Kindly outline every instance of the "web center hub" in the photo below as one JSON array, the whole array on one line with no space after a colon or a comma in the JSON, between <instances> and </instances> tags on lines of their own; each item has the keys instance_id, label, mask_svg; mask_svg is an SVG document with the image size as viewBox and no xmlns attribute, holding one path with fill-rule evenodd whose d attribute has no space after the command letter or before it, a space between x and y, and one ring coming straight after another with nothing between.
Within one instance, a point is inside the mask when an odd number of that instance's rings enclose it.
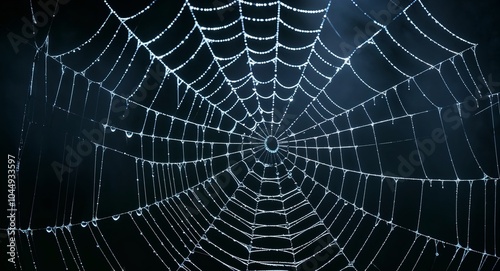
<instances>
[{"instance_id":1,"label":"web center hub","mask_svg":"<svg viewBox=\"0 0 500 271\"><path fill-rule=\"evenodd\" d=\"M279 143L276 137L272 136L267 136L264 142L265 149L269 152L271 153L275 153L278 151L279 147Z\"/></svg>"}]
</instances>

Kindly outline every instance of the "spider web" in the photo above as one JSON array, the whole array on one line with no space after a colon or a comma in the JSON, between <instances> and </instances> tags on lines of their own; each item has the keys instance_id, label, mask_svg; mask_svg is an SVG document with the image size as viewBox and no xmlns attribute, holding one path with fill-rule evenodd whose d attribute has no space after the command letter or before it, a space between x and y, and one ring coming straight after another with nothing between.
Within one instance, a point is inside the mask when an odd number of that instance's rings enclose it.
<instances>
[{"instance_id":1,"label":"spider web","mask_svg":"<svg viewBox=\"0 0 500 271\"><path fill-rule=\"evenodd\" d=\"M476 56L476 44L459 37L438 21L421 1L369 3L358 1L176 1L152 1L125 8L115 1L107 0L92 8L100 9L81 35L71 33L72 15L61 6L42 40L38 40L21 136L19 177L18 268L29 270L136 270L141 269L208 270L492 270L498 269L497 203L499 171L497 133L499 110L499 95L487 86Z\"/></svg>"}]
</instances>

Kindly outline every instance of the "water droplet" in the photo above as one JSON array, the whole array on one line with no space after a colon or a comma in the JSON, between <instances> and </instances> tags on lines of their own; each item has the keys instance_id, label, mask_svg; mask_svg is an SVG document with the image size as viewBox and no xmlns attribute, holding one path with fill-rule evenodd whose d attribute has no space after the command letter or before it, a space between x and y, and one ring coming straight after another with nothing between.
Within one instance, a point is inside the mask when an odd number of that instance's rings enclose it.
<instances>
[{"instance_id":1,"label":"water droplet","mask_svg":"<svg viewBox=\"0 0 500 271\"><path fill-rule=\"evenodd\" d=\"M136 209L136 214L137 216L141 216L142 214L142 209L138 209L137 211Z\"/></svg>"},{"instance_id":2,"label":"water droplet","mask_svg":"<svg viewBox=\"0 0 500 271\"><path fill-rule=\"evenodd\" d=\"M111 132L115 132L116 131L116 127L112 126L110 126L110 130Z\"/></svg>"},{"instance_id":3,"label":"water droplet","mask_svg":"<svg viewBox=\"0 0 500 271\"><path fill-rule=\"evenodd\" d=\"M126 134L127 138L131 138L133 134L132 132L127 131Z\"/></svg>"},{"instance_id":4,"label":"water droplet","mask_svg":"<svg viewBox=\"0 0 500 271\"><path fill-rule=\"evenodd\" d=\"M50 233L52 232L52 227L48 226L47 225L46 230L49 234Z\"/></svg>"},{"instance_id":5,"label":"water droplet","mask_svg":"<svg viewBox=\"0 0 500 271\"><path fill-rule=\"evenodd\" d=\"M113 215L112 218L115 222L116 221L120 218L120 215Z\"/></svg>"},{"instance_id":6,"label":"water droplet","mask_svg":"<svg viewBox=\"0 0 500 271\"><path fill-rule=\"evenodd\" d=\"M86 222L82 222L80 223L81 227L85 227L89 224Z\"/></svg>"},{"instance_id":7,"label":"water droplet","mask_svg":"<svg viewBox=\"0 0 500 271\"><path fill-rule=\"evenodd\" d=\"M97 227L97 220L92 220L92 225L95 227Z\"/></svg>"}]
</instances>

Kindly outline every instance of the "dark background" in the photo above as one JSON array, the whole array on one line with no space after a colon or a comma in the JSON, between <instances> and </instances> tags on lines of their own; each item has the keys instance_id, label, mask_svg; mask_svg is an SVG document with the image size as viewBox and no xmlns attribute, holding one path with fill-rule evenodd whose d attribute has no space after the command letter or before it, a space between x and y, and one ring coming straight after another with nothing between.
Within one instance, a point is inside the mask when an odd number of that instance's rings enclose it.
<instances>
[{"instance_id":1,"label":"dark background","mask_svg":"<svg viewBox=\"0 0 500 271\"><path fill-rule=\"evenodd\" d=\"M107 14L106 6L100 1L73 0L61 8L51 27L42 27L33 40L19 46L19 52L15 53L7 38L8 32L21 33L22 17L31 18L29 1L5 2L1 19L2 32L0 41L2 86L3 154L22 155L17 194L20 203L19 228L26 229L32 211L32 229L37 229L34 239L27 243L26 235L18 233L18 249L23 270L32 270L34 260L39 270L63 270L64 264L53 234L46 233L45 227L69 223L69 204L74 203L71 222L75 224L92 219L94 166L101 162L102 151L88 155L74 173L66 175L62 184L56 178L49 163L60 160L66 144L75 147L82 138L81 130L99 129L99 120L107 114L100 109L106 108L107 98L96 89L86 104L87 108L96 108L89 113L82 108L84 96L73 97L75 106L69 114L51 107L58 85L60 67L49 60L48 97L44 97L44 48L36 56L36 48L42 45L47 33L51 36L50 45L54 53L78 46L101 26ZM390 227L382 223L375 228L373 217L364 218L354 206L362 206L375 216L379 190L383 192L380 217L415 231L419 207L419 194L423 186L420 181L404 182L399 185L396 215L391 217L392 201L391 187L378 178L335 171L328 179L328 169L317 173L304 159L290 154L289 159L297 165L292 171L294 182L284 178L279 189L299 188L312 204L323 210L318 212L328 224L332 218L325 211L341 214L330 230L341 245L350 244L343 249L352 259L367 238L372 249L356 258L353 265L360 270L396 270L407 251L407 259L399 270L433 270L458 269L463 250L454 257L456 246L439 244L440 256L434 257L435 250L432 245L425 246L426 238L418 238L413 247L414 233L399 228L384 242ZM498 114L492 123L480 117L468 119L465 126L468 131L478 131L471 144L482 161L483 170L489 173L488 183L475 182L471 193L466 182L460 184L459 194L455 195L455 183L447 183L440 191L441 182L426 183L420 225L423 233L451 243L460 238L462 245L469 236L473 250L492 252L492 244L498 244L498 223L493 223L493 206L498 206L498 188L492 184L498 176L497 154L491 143L494 134L498 138ZM91 232L77 225L73 227L72 235L59 231L57 237L70 270L77 270L68 246L73 236L86 270L119 269L113 254L125 270L165 270L159 258L165 259L165 264L177 268L170 257L156 257L149 246L160 247L145 221L132 214L150 243L144 242L130 216L124 213L117 223L108 218L99 221L99 227L111 249L106 247L97 228L92 228L104 252L97 248ZM448 1L425 1L425 5L433 15L452 32L465 39L478 44L476 52L484 76L492 75L493 81L500 81L500 4L496 1ZM105 154L103 172L104 187L99 218L138 209L134 161L118 154ZM208 223L201 218L216 215L228 196L238 188L232 183L224 188L220 200L207 205L207 210L192 219L167 219L161 212L173 212L173 206L152 208L142 215L154 218L169 238L185 230L203 234ZM156 108L184 119L203 121L208 108L192 109L200 101L188 94L181 108L175 109L177 97L175 80L169 79L160 93ZM137 20L136 31L146 37L157 34L174 17L182 2L169 3L162 14ZM193 263L205 270L217 270L209 265L225 267L213 257L240 269L245 268L209 243L203 243L210 255L199 249L191 257ZM457 139L454 145L456 165L461 165L459 179L481 179L476 168L460 160L460 152L470 156L467 145ZM445 165L446 149L440 149L429 161L427 174L448 179L454 178ZM323 205L317 203L325 191L305 175L317 174L320 183L327 183L332 191L339 191L338 183L345 183L346 187L342 194L350 204L345 207L335 198L325 198ZM136 136L124 141L111 132L105 144L109 147L131 153L138 152L142 144ZM135 110L123 122L114 115L112 120L119 128L138 131L144 122L145 111ZM410 145L389 144L391 155L381 162L394 172L399 153L406 157L412 150ZM231 239L212 229L207 237L238 256L246 253L233 245ZM94 58L101 50L99 45L64 62L76 68ZM336 270L347 263L340 257L335 257L339 248L332 246L331 250L319 248L335 260L321 262L325 270ZM419 139L426 137L440 118L430 113L415 121L421 124ZM180 18L186 22L158 50L176 45L190 27L189 18ZM224 133L220 134L207 132L205 140L236 143L240 139ZM461 266L462 270L477 269L481 254L469 253ZM109 1L122 14L133 13L144 4L140 1L133 5ZM198 43L194 39L183 52L169 59L170 63L183 63ZM487 243L480 231L467 233L467 210L471 210L472 229L479 229L486 224L488 228ZM201 165L189 169L190 183L196 184L204 179ZM254 260L291 260L281 253L261 253ZM249 188L260 177L272 174L256 165L253 169L261 174L243 179ZM180 237L172 243L171 251L187 252L182 243L189 243L192 237ZM192 134L182 132L182 124L175 122L171 138L190 138ZM171 143L172 162L181 162L185 159L179 146ZM188 81L203 72L201 66L179 72ZM313 228L295 242L303 244L323 233ZM298 95L290 112L299 115L307 102ZM455 198L459 203L459 238L454 233ZM370 206L356 198L358 184L370 191L365 197ZM240 240L245 240L226 224L220 223L216 227ZM228 166L228 159L213 159L214 173ZM367 168L377 168L379 163L367 154L362 160ZM191 205L192 193L179 199L169 195L179 205ZM33 63L35 63L34 96L28 97ZM302 253L309 257L319 243L313 241ZM298 132L308 126L307 118L291 128ZM219 23L217 14L202 19L205 24ZM496 259L488 258L482 270L492 270ZM245 227L226 214L223 219L241 229ZM64 80L61 97L67 100L69 82ZM109 63L105 63L91 77L110 70ZM286 164L276 170L283 177L291 166ZM76 82L75 94L84 92L83 82ZM319 153L308 140L310 158ZM344 168L356 168L355 159L345 162ZM305 216L313 210L301 209L294 216ZM270 270L270 266L254 265L249 269ZM144 174L159 173L146 165L143 169ZM222 154L228 151L223 147L216 147L213 153ZM138 203L142 206L155 202L151 197ZM208 154L192 155L186 151L188 158L199 159ZM263 218L264 223L275 223L278 217ZM203 54L196 60L202 63L211 57ZM244 213L238 206L228 206L232 211ZM273 246L276 239L262 241L267 246ZM347 97L351 103L363 101L357 97ZM415 43L409 50L426 50ZM147 63L147 55L138 55L138 60ZM497 227L497 240L493 240L492 227ZM264 69L256 73L265 78L268 71ZM226 12L227 21L238 12ZM296 138L311 138L315 131ZM232 113L236 116L243 114L241 107ZM272 194L273 185L261 192ZM301 153L292 143L291 153ZM383 242L383 248L378 256L373 256ZM292 22L303 23L300 18L290 18ZM6 240L2 238L0 244L4 252ZM449 99L444 102L450 107L454 102ZM399 128L411 132L404 123ZM402 131L398 139L408 139ZM183 180L183 176L175 175L175 181ZM468 206L469 196L473 198L472 207ZM487 211L482 210L484 201L488 204ZM240 194L237 198L245 203L245 197ZM489 213L484 224L483 211ZM236 132L242 132L245 128L237 126ZM214 185L202 189L211 192ZM246 203L251 206L256 203L250 199ZM364 48L358 57L363 61ZM61 104L62 109L68 109L68 104ZM111 268L103 254L112 262ZM40 7L34 2L33 6L36 11ZM195 5L213 6L200 2ZM403 36L403 29L395 32ZM77 251L70 244L72 254ZM2 251L2 265L6 262ZM27 132L27 123L33 123ZM258 91L268 90L266 85ZM414 179L423 178L416 173ZM256 104L249 101L249 108ZM263 33L274 29L262 29ZM443 57L437 54L433 60ZM162 161L167 157L157 156ZM471 57L467 63L474 63Z\"/></svg>"}]
</instances>

